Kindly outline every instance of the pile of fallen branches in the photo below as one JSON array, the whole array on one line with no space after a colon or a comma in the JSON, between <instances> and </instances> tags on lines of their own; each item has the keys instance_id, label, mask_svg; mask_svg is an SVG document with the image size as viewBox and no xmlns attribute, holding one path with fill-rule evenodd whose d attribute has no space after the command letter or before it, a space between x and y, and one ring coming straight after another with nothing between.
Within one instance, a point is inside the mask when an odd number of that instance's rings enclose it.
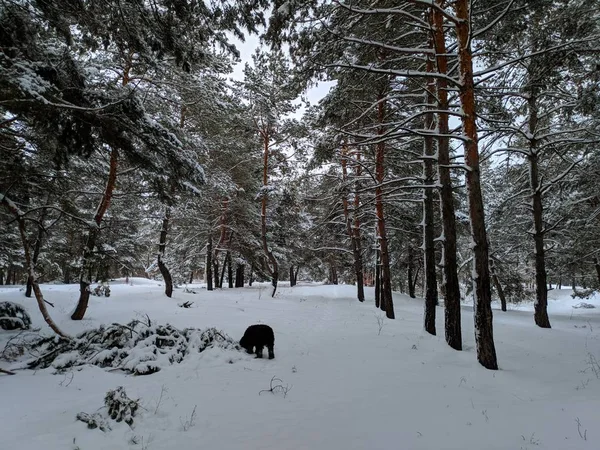
<instances>
[{"instance_id":1,"label":"pile of fallen branches","mask_svg":"<svg viewBox=\"0 0 600 450\"><path fill-rule=\"evenodd\" d=\"M209 348L219 347L224 349L241 350L238 342L214 328L201 329L189 328L181 330L169 324L157 325L134 320L125 325L116 323L85 331L70 340L59 336L41 337L27 344L29 353L37 355L26 363L26 367L32 369L52 367L61 371L77 366L89 364L101 367L121 370L138 375L144 375L158 372L162 367L181 362L188 354L201 352Z\"/></svg>"}]
</instances>

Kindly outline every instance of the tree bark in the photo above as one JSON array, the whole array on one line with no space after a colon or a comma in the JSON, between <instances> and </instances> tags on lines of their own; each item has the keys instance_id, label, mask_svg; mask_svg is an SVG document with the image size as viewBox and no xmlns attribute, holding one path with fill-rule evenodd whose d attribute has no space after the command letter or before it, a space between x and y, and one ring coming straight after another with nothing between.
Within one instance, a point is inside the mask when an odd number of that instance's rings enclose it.
<instances>
[{"instance_id":1,"label":"tree bark","mask_svg":"<svg viewBox=\"0 0 600 450\"><path fill-rule=\"evenodd\" d=\"M442 291L444 296L445 318L445 339L449 346L456 350L462 350L461 314L460 305L460 288L458 278L458 274L455 214L453 190L450 169L450 157L448 113L449 107L447 81L441 78L436 78L436 89L440 113L438 113L438 177L440 184L439 195L440 199L443 235L443 251L442 266L443 270L442 285ZM440 74L447 74L448 68L443 15L437 9L433 9L430 18L434 35L437 70ZM436 0L436 5L441 8L445 8L445 0Z\"/></svg>"},{"instance_id":2,"label":"tree bark","mask_svg":"<svg viewBox=\"0 0 600 450\"><path fill-rule=\"evenodd\" d=\"M599 287L600 285L600 262L598 258L594 256L593 260L596 271L597 278L598 282ZM562 287L560 286L561 282L559 280L559 289Z\"/></svg>"},{"instance_id":3,"label":"tree bark","mask_svg":"<svg viewBox=\"0 0 600 450\"><path fill-rule=\"evenodd\" d=\"M536 324L542 328L551 328L547 310L547 274L545 264L545 255L544 240L545 232L543 218L542 187L539 178L539 174L537 141L535 137L538 121L536 88L532 86L528 101L529 117L528 123L530 136L529 145L530 145L528 158L530 173L530 185L532 200L533 225L534 231L533 235L535 248L535 266L536 300L534 304L534 319Z\"/></svg>"},{"instance_id":4,"label":"tree bark","mask_svg":"<svg viewBox=\"0 0 600 450\"><path fill-rule=\"evenodd\" d=\"M100 225L112 199L114 187L116 183L118 162L118 152L116 148L111 149L109 172L106 186L101 200L95 213L93 225L89 228L82 256L82 265L80 275L80 296L76 307L71 317L72 320L82 320L87 309L90 294L89 287L91 283L91 277L90 273L92 266L92 257L96 242L100 233Z\"/></svg>"},{"instance_id":5,"label":"tree bark","mask_svg":"<svg viewBox=\"0 0 600 450\"><path fill-rule=\"evenodd\" d=\"M244 287L244 279L245 265L241 264L239 264L236 269L235 288L240 288Z\"/></svg>"},{"instance_id":6,"label":"tree bark","mask_svg":"<svg viewBox=\"0 0 600 450\"><path fill-rule=\"evenodd\" d=\"M159 248L157 256L157 260L158 266L165 283L165 295L170 298L172 297L173 285L172 277L163 260L166 248L166 240L168 232L168 228L171 215L171 209L168 205L165 209L159 240Z\"/></svg>"},{"instance_id":7,"label":"tree bark","mask_svg":"<svg viewBox=\"0 0 600 450\"><path fill-rule=\"evenodd\" d=\"M290 265L289 271L290 283L290 287L294 287L296 284L294 269L293 265Z\"/></svg>"},{"instance_id":8,"label":"tree bark","mask_svg":"<svg viewBox=\"0 0 600 450\"><path fill-rule=\"evenodd\" d=\"M483 201L480 183L480 174L476 119L476 109L474 93L473 68L470 38L470 22L469 0L457 0L454 4L455 14L458 19L456 26L456 32L458 40L458 63L460 84L459 95L463 113L462 117L463 131L467 139L464 143L465 163L468 168L466 172L466 181L470 222L473 241L473 266L475 333L478 361L485 367L491 370L498 370L497 360L493 336L493 319L491 305L491 294L488 245L485 225Z\"/></svg>"},{"instance_id":9,"label":"tree bark","mask_svg":"<svg viewBox=\"0 0 600 450\"><path fill-rule=\"evenodd\" d=\"M206 272L207 288L208 292L213 290L213 285L212 262L212 236L209 235L208 240L207 246L206 265Z\"/></svg>"},{"instance_id":10,"label":"tree bark","mask_svg":"<svg viewBox=\"0 0 600 450\"><path fill-rule=\"evenodd\" d=\"M37 234L32 257L32 263L34 267L36 267L41 249L41 246L44 233L43 223L45 218L46 212L45 207L41 212L39 219L38 231ZM31 297L32 291L32 280L31 276L28 276L25 294L26 297ZM46 200L46 204L48 204L50 199L49 194Z\"/></svg>"},{"instance_id":11,"label":"tree bark","mask_svg":"<svg viewBox=\"0 0 600 450\"><path fill-rule=\"evenodd\" d=\"M434 162L435 154L433 137L427 135L424 139L423 179L425 187L423 194L423 245L425 281L424 324L425 331L436 336L436 307L438 302L437 278L435 257L434 216L434 201L433 203L435 176ZM428 108L434 108L436 87L434 78L428 78L425 99ZM434 113L426 113L424 120L424 128L431 131L435 130ZM428 56L426 67L428 72L434 72L434 60ZM429 47L433 48L433 39L431 38Z\"/></svg>"},{"instance_id":12,"label":"tree bark","mask_svg":"<svg viewBox=\"0 0 600 450\"><path fill-rule=\"evenodd\" d=\"M364 302L363 268L361 251L360 250L360 243L356 241L359 239L360 234L356 232L359 230L352 226L352 218L349 213L347 189L348 191L347 158L347 148L344 144L342 148L341 160L342 172L342 186L343 184L342 199L343 209L346 225L346 230L350 241L353 254L355 272L357 287L357 297L360 302Z\"/></svg>"},{"instance_id":13,"label":"tree bark","mask_svg":"<svg viewBox=\"0 0 600 450\"><path fill-rule=\"evenodd\" d=\"M219 287L223 288L223 284L225 272L227 267L229 258L230 257L230 253L231 252L227 251L223 264L221 271L219 283Z\"/></svg>"},{"instance_id":14,"label":"tree bark","mask_svg":"<svg viewBox=\"0 0 600 450\"><path fill-rule=\"evenodd\" d=\"M266 215L267 211L267 205L268 169L270 137L268 130L262 130L261 133L263 140L264 147L263 164L263 190L264 190L261 201L261 240L264 254L268 261L267 266L270 272L272 279L272 287L273 285L272 297L274 297L277 289L278 277L278 263L268 246L267 237L267 219Z\"/></svg>"},{"instance_id":15,"label":"tree bark","mask_svg":"<svg viewBox=\"0 0 600 450\"><path fill-rule=\"evenodd\" d=\"M415 287L413 283L414 271L414 252L412 246L409 245L408 250L408 266L407 273L408 285L409 295L411 298L415 298Z\"/></svg>"},{"instance_id":16,"label":"tree bark","mask_svg":"<svg viewBox=\"0 0 600 450\"><path fill-rule=\"evenodd\" d=\"M387 318L394 319L395 315L392 296L390 264L385 217L384 217L383 194L382 184L385 176L385 141L380 141L376 146L376 179L377 185L375 195L376 211L381 257L381 287L380 291L381 295L380 303L383 305ZM380 136L384 135L385 129L383 125L385 118L385 95L382 91L378 96L378 120L380 125L377 131Z\"/></svg>"},{"instance_id":17,"label":"tree bark","mask_svg":"<svg viewBox=\"0 0 600 450\"><path fill-rule=\"evenodd\" d=\"M505 295L501 284L498 278L493 261L490 264L490 269L491 273L492 281L500 299L501 303L501 310L505 312L507 311L507 304Z\"/></svg>"},{"instance_id":18,"label":"tree bark","mask_svg":"<svg viewBox=\"0 0 600 450\"><path fill-rule=\"evenodd\" d=\"M32 260L29 243L27 238L25 217L16 205L4 195L0 194L0 203L4 204L8 211L14 215L17 221L21 240L23 247L27 272L28 276L31 280L32 288L41 314L47 324L55 333L64 338L70 338L67 334L63 333L61 329L57 326L51 317L46 307L46 302L43 297L41 290L36 280L35 272L35 268Z\"/></svg>"},{"instance_id":19,"label":"tree bark","mask_svg":"<svg viewBox=\"0 0 600 450\"><path fill-rule=\"evenodd\" d=\"M228 288L230 288L230 289L234 287L233 280L232 260L231 254L229 250L227 255L228 267Z\"/></svg>"}]
</instances>

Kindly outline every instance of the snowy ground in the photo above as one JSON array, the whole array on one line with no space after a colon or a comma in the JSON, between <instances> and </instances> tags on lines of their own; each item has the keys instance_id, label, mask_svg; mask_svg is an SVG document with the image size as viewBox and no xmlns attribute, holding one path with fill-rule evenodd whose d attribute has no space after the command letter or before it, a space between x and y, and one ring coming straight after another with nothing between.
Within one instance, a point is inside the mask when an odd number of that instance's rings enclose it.
<instances>
[{"instance_id":1,"label":"snowy ground","mask_svg":"<svg viewBox=\"0 0 600 450\"><path fill-rule=\"evenodd\" d=\"M227 362L232 351L206 351L150 376L131 376L90 366L64 374L53 374L53 370L20 371L14 376L0 375L0 447L4 449L88 450L111 449L213 449L333 450L362 449L600 449L600 368L589 357L600 359L600 298L588 300L597 309L574 309L569 290L550 292L551 331L535 327L530 304L505 313L494 311L496 346L501 370L493 372L480 367L475 358L471 308L463 307L464 352L456 352L446 346L443 336L443 309L438 309L438 338L422 332L422 301L395 294L396 321L384 320L380 331L371 290L367 290L368 301L361 305L354 298L354 286L282 286L274 300L267 286L209 292L200 288L195 295L176 290L173 299L165 298L158 283L133 278L132 285L113 282L111 298L93 297L85 320L76 323L68 319L77 297L77 286L42 285L46 298L57 305L50 311L60 327L71 334L103 323L124 322L146 313L156 322L168 322L178 327L216 327L238 339L250 323L267 323L276 330L275 360L257 360L243 353L233 365ZM105 392L123 385L131 398L140 398L144 407L132 427L115 423L111 432L88 429L74 418L79 411L92 413L102 406ZM27 305L36 325L45 328L33 299L26 299L18 288L0 287L0 301L9 300ZM275 375L290 388L286 396L261 392ZM13 333L0 331L0 350ZM195 301L193 308L183 309L176 305L186 300ZM11 364L0 360L0 367L11 368Z\"/></svg>"}]
</instances>

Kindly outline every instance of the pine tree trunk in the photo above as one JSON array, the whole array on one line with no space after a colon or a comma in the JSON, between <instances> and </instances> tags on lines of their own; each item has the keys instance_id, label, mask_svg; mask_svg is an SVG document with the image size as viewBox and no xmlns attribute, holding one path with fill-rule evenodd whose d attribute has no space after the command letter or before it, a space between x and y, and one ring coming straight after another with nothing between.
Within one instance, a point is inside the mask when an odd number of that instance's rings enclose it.
<instances>
[{"instance_id":1,"label":"pine tree trunk","mask_svg":"<svg viewBox=\"0 0 600 450\"><path fill-rule=\"evenodd\" d=\"M228 264L228 260L230 255L229 250L226 254L221 271L219 283L219 287L222 288L226 269Z\"/></svg>"},{"instance_id":2,"label":"pine tree trunk","mask_svg":"<svg viewBox=\"0 0 600 450\"><path fill-rule=\"evenodd\" d=\"M441 290L444 294L445 320L445 338L449 346L456 350L462 350L461 314L460 305L460 288L458 278L458 274L455 213L453 191L450 170L450 156L448 114L444 112L439 112L438 117L438 178L441 187L439 193L441 209L443 236L443 254L442 263L443 273ZM448 68L444 28L444 21L442 13L434 9L431 14L432 26L434 33L434 43L436 54L437 71L441 74L447 74ZM436 88L439 110L444 111L449 111L448 92L448 82L441 78L436 78ZM445 0L436 0L436 5L441 8L445 8Z\"/></svg>"},{"instance_id":3,"label":"pine tree trunk","mask_svg":"<svg viewBox=\"0 0 600 450\"><path fill-rule=\"evenodd\" d=\"M82 320L87 309L90 294L89 287L91 283L91 278L90 271L92 267L92 257L96 242L100 232L100 226L103 218L111 202L116 181L118 162L118 153L117 149L113 148L110 155L110 164L107 182L103 196L97 209L95 214L93 226L89 228L82 256L80 278L80 294L77 305L71 317L72 320Z\"/></svg>"},{"instance_id":4,"label":"pine tree trunk","mask_svg":"<svg viewBox=\"0 0 600 450\"><path fill-rule=\"evenodd\" d=\"M493 262L490 262L490 269L491 273L492 281L500 299L501 303L501 310L505 312L507 311L507 304L505 295L501 284L498 278Z\"/></svg>"},{"instance_id":5,"label":"pine tree trunk","mask_svg":"<svg viewBox=\"0 0 600 450\"><path fill-rule=\"evenodd\" d=\"M438 303L437 277L435 255L434 200L434 195L435 171L434 166L435 150L433 137L427 135L424 139L423 179L425 186L423 197L423 248L425 280L424 325L425 330L432 335L436 335L436 307ZM429 108L435 108L435 93L436 87L434 78L429 78L427 82L426 103ZM424 119L424 129L433 131L435 128L434 113L427 113ZM428 56L426 68L428 72L434 72L434 60ZM434 47L431 39L430 48Z\"/></svg>"},{"instance_id":6,"label":"pine tree trunk","mask_svg":"<svg viewBox=\"0 0 600 450\"><path fill-rule=\"evenodd\" d=\"M342 197L343 209L346 225L346 230L350 241L353 254L357 289L357 297L360 302L364 302L363 270L362 257L360 248L359 235L358 230L353 228L352 223L352 219L349 212L347 190L348 181L347 170L347 149L345 145L342 148L341 162L342 170L342 178L343 188Z\"/></svg>"},{"instance_id":7,"label":"pine tree trunk","mask_svg":"<svg viewBox=\"0 0 600 450\"><path fill-rule=\"evenodd\" d=\"M208 292L213 290L213 285L212 262L212 236L209 235L208 240L207 246L206 265L206 272L207 288Z\"/></svg>"},{"instance_id":8,"label":"pine tree trunk","mask_svg":"<svg viewBox=\"0 0 600 450\"><path fill-rule=\"evenodd\" d=\"M529 122L530 146L528 158L530 173L530 187L532 195L532 205L535 251L535 271L536 293L536 300L534 304L534 318L537 325L542 328L551 328L547 310L547 274L545 266L544 229L543 216L542 187L539 178L538 157L537 142L534 136L537 130L538 115L537 112L537 96L535 91L535 87L532 87L528 101L529 113Z\"/></svg>"},{"instance_id":9,"label":"pine tree trunk","mask_svg":"<svg viewBox=\"0 0 600 450\"><path fill-rule=\"evenodd\" d=\"M376 307L385 312L385 305L382 300L382 290L381 267L381 260L380 255L381 253L379 249L377 249L376 254L375 277L375 299Z\"/></svg>"},{"instance_id":10,"label":"pine tree trunk","mask_svg":"<svg viewBox=\"0 0 600 450\"><path fill-rule=\"evenodd\" d=\"M359 193L360 187L360 178L362 174L361 157L360 150L356 150L355 178L354 207L353 215L354 219L353 227L356 250L359 257L358 260L360 264L359 270L357 274L357 294L359 301L363 302L365 298L364 289L364 266L362 256L363 253L362 248L362 241L359 215L360 201Z\"/></svg>"},{"instance_id":11,"label":"pine tree trunk","mask_svg":"<svg viewBox=\"0 0 600 450\"><path fill-rule=\"evenodd\" d=\"M165 284L165 295L170 298L172 297L173 285L172 277L163 260L166 248L166 241L171 213L171 209L168 205L165 209L159 240L159 250L157 256L157 263Z\"/></svg>"},{"instance_id":12,"label":"pine tree trunk","mask_svg":"<svg viewBox=\"0 0 600 450\"><path fill-rule=\"evenodd\" d=\"M249 286L251 287L253 283L254 279L253 280L254 272L254 265L252 262L249 277Z\"/></svg>"},{"instance_id":13,"label":"pine tree trunk","mask_svg":"<svg viewBox=\"0 0 600 450\"><path fill-rule=\"evenodd\" d=\"M385 217L384 218L383 191L382 185L385 175L385 142L381 140L376 146L376 179L377 185L375 195L376 211L381 257L381 285L380 289L381 297L380 301L386 313L387 318L394 319L395 317L392 294L391 282L390 263ZM383 135L385 131L383 124L385 120L385 104L384 93L378 94L378 120L381 125L378 128L378 134Z\"/></svg>"},{"instance_id":14,"label":"pine tree trunk","mask_svg":"<svg viewBox=\"0 0 600 450\"><path fill-rule=\"evenodd\" d=\"M290 276L290 287L294 287L296 284L296 282L294 274L294 269L293 265L290 265L290 270L289 268Z\"/></svg>"},{"instance_id":15,"label":"pine tree trunk","mask_svg":"<svg viewBox=\"0 0 600 450\"><path fill-rule=\"evenodd\" d=\"M44 234L44 230L43 225L46 213L45 207L41 212L39 220L38 230L35 243L34 250L32 257L32 263L35 269L39 258L39 255L41 250L41 246ZM32 290L32 286L33 278L29 275L27 279L27 284L25 294L26 297L31 297ZM46 200L46 204L48 204L50 200L50 196L49 193Z\"/></svg>"},{"instance_id":16,"label":"pine tree trunk","mask_svg":"<svg viewBox=\"0 0 600 450\"><path fill-rule=\"evenodd\" d=\"M70 337L61 331L51 317L46 307L46 302L43 297L41 290L36 280L35 272L35 268L33 263L26 231L26 223L23 215L13 202L8 199L5 195L0 195L0 203L5 205L8 211L14 215L18 224L19 232L24 251L25 261L25 268L29 278L31 279L32 288L41 314L48 326L58 335L65 338L69 338Z\"/></svg>"},{"instance_id":17,"label":"pine tree trunk","mask_svg":"<svg viewBox=\"0 0 600 450\"><path fill-rule=\"evenodd\" d=\"M4 283L4 271L2 270L0 270L0 285L3 285Z\"/></svg>"},{"instance_id":18,"label":"pine tree trunk","mask_svg":"<svg viewBox=\"0 0 600 450\"><path fill-rule=\"evenodd\" d=\"M239 264L236 269L235 287L238 288L243 288L244 286L244 275L245 267L243 264Z\"/></svg>"},{"instance_id":19,"label":"pine tree trunk","mask_svg":"<svg viewBox=\"0 0 600 450\"><path fill-rule=\"evenodd\" d=\"M599 287L600 285L600 262L598 258L594 256L593 261L595 267L598 283ZM561 283L559 280L559 290L560 288Z\"/></svg>"},{"instance_id":20,"label":"pine tree trunk","mask_svg":"<svg viewBox=\"0 0 600 450\"><path fill-rule=\"evenodd\" d=\"M462 118L463 132L468 140L464 142L465 165L469 168L466 172L466 182L471 230L473 241L473 254L475 334L478 360L484 367L493 370L498 369L495 347L493 337L493 321L491 305L491 295L488 242L485 225L483 199L481 191L479 159L476 122L476 110L474 92L472 55L471 51L470 34L471 20L470 22L469 0L457 0L454 5L455 14L458 19L456 26L456 32L458 40L458 63L460 84L459 95L463 113Z\"/></svg>"},{"instance_id":21,"label":"pine tree trunk","mask_svg":"<svg viewBox=\"0 0 600 450\"><path fill-rule=\"evenodd\" d=\"M267 198L268 176L268 167L270 136L267 130L261 132L263 139L264 146L263 165L263 187L264 191L262 196L261 205L261 239L264 253L270 264L267 264L272 280L273 291L272 292L272 297L274 297L276 292L278 279L278 263L272 252L269 250L267 239L267 219L266 215L267 211Z\"/></svg>"},{"instance_id":22,"label":"pine tree trunk","mask_svg":"<svg viewBox=\"0 0 600 450\"><path fill-rule=\"evenodd\" d=\"M228 288L230 288L230 289L234 287L233 280L232 260L231 254L229 250L227 255L228 267Z\"/></svg>"},{"instance_id":23,"label":"pine tree trunk","mask_svg":"<svg viewBox=\"0 0 600 450\"><path fill-rule=\"evenodd\" d=\"M407 274L409 294L411 298L416 298L415 291L415 284L413 283L414 273L414 252L412 246L409 245L408 250L408 269Z\"/></svg>"}]
</instances>

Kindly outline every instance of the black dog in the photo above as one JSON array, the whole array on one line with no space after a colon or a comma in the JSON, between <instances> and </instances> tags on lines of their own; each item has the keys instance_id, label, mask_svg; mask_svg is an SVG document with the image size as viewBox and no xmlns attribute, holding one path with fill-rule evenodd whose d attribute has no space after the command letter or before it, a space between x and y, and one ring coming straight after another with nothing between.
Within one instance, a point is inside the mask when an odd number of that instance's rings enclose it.
<instances>
[{"instance_id":1,"label":"black dog","mask_svg":"<svg viewBox=\"0 0 600 450\"><path fill-rule=\"evenodd\" d=\"M266 346L269 354L269 359L274 359L274 334L273 330L270 326L262 324L258 324L256 325L252 325L248 327L240 341L240 345L249 353L253 353L253 349L256 348L256 358L262 358L263 347Z\"/></svg>"}]
</instances>

